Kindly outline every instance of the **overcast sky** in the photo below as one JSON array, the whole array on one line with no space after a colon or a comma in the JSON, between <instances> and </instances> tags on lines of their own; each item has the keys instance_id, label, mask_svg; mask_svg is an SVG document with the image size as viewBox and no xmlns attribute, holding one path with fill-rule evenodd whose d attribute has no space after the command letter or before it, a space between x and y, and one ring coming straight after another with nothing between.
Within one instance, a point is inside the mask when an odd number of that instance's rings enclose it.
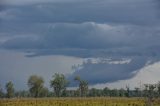
<instances>
[{"instance_id":1,"label":"overcast sky","mask_svg":"<svg viewBox=\"0 0 160 106\"><path fill-rule=\"evenodd\" d=\"M46 86L50 84L47 83L50 80L52 75L57 72L65 74L68 79L72 81L75 75L79 75L84 79L89 81L90 85L94 85L108 83L114 83L121 80L128 80L133 78L143 69L149 65L159 62L160 58L160 42L160 1L158 0L2 0L0 3L0 84L4 85L7 81L12 80L18 89L25 89L28 77L33 74L41 75L46 80ZM158 65L154 65L156 68Z\"/></svg>"}]
</instances>

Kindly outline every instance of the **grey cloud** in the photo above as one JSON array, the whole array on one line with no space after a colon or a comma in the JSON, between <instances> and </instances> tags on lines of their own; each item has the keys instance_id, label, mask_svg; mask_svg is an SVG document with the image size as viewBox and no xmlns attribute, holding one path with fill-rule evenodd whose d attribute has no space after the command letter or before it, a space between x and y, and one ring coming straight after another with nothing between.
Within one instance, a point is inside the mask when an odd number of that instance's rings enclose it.
<instances>
[{"instance_id":1,"label":"grey cloud","mask_svg":"<svg viewBox=\"0 0 160 106\"><path fill-rule=\"evenodd\" d=\"M116 59L121 60L121 58L128 58L133 60L128 64L115 64L101 63L93 64L91 63L83 64L81 69L75 69L77 70L68 77L71 81L76 75L80 75L83 79L88 80L90 84L95 84L99 83L112 82L119 80L128 79L136 75L136 72L147 64L148 61L152 61L152 63L159 61L159 49L160 45L159 43L160 37L159 26L149 27L147 26L145 27L133 25L120 25L100 24L92 22L88 22L86 23L76 24L72 23L68 23L46 24L41 24L42 27L46 28L47 32L45 35L36 35L34 36L16 37L5 42L0 46L6 49L20 50L24 52L28 52L27 57L43 56L50 55L63 55L79 57L83 58L94 57L98 57L105 58L110 57L116 60ZM71 84L72 87L75 84Z\"/></svg>"},{"instance_id":2,"label":"grey cloud","mask_svg":"<svg viewBox=\"0 0 160 106\"><path fill-rule=\"evenodd\" d=\"M85 1L83 0L44 0L46 1L42 0L5 0L5 3L4 1L0 3L2 4L5 5L29 5L34 4L45 3L49 3L62 2L72 2L77 1L75 2Z\"/></svg>"},{"instance_id":3,"label":"grey cloud","mask_svg":"<svg viewBox=\"0 0 160 106\"><path fill-rule=\"evenodd\" d=\"M41 42L40 45L38 41L36 42L37 41L32 38L25 37L23 38L19 37L21 38L17 37L19 38L15 38L8 40L4 43L3 42L1 46L4 48L11 49L23 49L21 50L26 49L32 49L32 46L34 48L38 48L36 49L41 48L42 44L41 46Z\"/></svg>"},{"instance_id":4,"label":"grey cloud","mask_svg":"<svg viewBox=\"0 0 160 106\"><path fill-rule=\"evenodd\" d=\"M94 57L100 57L104 58L108 57L117 58L131 58L132 62L129 64L125 64L113 65L101 63L95 64L87 64L81 69L73 73L70 77L71 79L74 75L79 74L91 83L99 83L110 82L129 78L134 76L136 74L132 74L134 71L144 67L146 63L150 60L154 60L153 62L159 61L160 33L160 27L158 1L154 0L103 0L99 1L95 0L88 0L79 2L75 1L65 2L37 2L33 2L26 5L12 5L0 4L6 6L5 9L1 9L0 14L0 40L1 38L0 47L1 49L14 50L29 53L25 56L30 57L53 55L63 55L79 57L83 58ZM100 77L94 80L95 74L96 74ZM86 73L90 73L93 72L88 78ZM111 67L115 67L112 70ZM119 74L123 72L123 75ZM115 74L114 72L118 72ZM103 77L99 76L103 75Z\"/></svg>"},{"instance_id":5,"label":"grey cloud","mask_svg":"<svg viewBox=\"0 0 160 106\"><path fill-rule=\"evenodd\" d=\"M102 56L111 55L120 56L120 55L124 56L129 55L127 56L137 55L139 56L144 55L153 56L153 55L157 56L158 54L158 50L156 49L160 46L159 44L160 36L159 27L145 27L139 26L123 25L119 25L99 24L91 22L86 22L88 23L76 24L66 23L52 24L48 25L46 29L43 29L47 32L43 35L26 36L23 37L19 36L8 40L1 45L1 48L10 49L25 49L29 50L34 53L36 53L32 55L41 55L58 54L82 57ZM43 26L43 24L40 25Z\"/></svg>"},{"instance_id":6,"label":"grey cloud","mask_svg":"<svg viewBox=\"0 0 160 106\"><path fill-rule=\"evenodd\" d=\"M78 75L79 76L83 79L88 81L89 83L89 84L93 85L99 83L105 83L114 82L118 80L122 80L132 78L134 76L135 76L139 69L143 68L145 66L147 59L146 61L146 57L133 57L129 63L115 63L117 64L111 63L106 63L101 61L97 63L95 63L89 62L93 60L91 60L88 62L86 62L81 65L77 67L75 72L69 76L67 77L71 80L74 80L74 77ZM124 61L121 59L111 59L111 61ZM71 86L72 86L76 83L72 83Z\"/></svg>"},{"instance_id":7,"label":"grey cloud","mask_svg":"<svg viewBox=\"0 0 160 106\"><path fill-rule=\"evenodd\" d=\"M19 22L27 23L44 22L59 22L78 23L92 21L92 22L105 23L103 22L111 23L130 24L151 25L159 23L159 19L156 13L160 10L156 8L156 2L152 2L155 0L135 0L134 2L129 0L128 1L124 0L119 1L117 0L109 1L111 0L104 0L100 1L92 0L86 0L88 1L76 2L69 2L43 3L29 5L21 6L11 6L7 8L9 8L17 10L17 12L10 13L18 18L9 20L16 23Z\"/></svg>"}]
</instances>

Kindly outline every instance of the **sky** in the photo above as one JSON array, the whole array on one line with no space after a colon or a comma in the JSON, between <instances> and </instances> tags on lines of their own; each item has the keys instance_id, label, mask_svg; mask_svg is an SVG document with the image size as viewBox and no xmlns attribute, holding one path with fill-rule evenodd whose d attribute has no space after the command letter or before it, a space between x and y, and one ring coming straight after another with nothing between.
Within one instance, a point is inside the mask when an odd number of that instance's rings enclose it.
<instances>
[{"instance_id":1,"label":"sky","mask_svg":"<svg viewBox=\"0 0 160 106\"><path fill-rule=\"evenodd\" d=\"M6 82L10 81L10 80L14 82L16 89L27 89L27 80L30 75L36 74L44 77L45 81L45 86L49 87L49 83L54 73L62 73L72 82L75 76L79 75L83 79L88 81L91 86L100 87L108 86L122 87L130 82L133 89L141 81L145 83L154 83L159 80L156 76L159 72L158 68L160 64L160 53L159 55L160 47L160 4L160 0L84 0L1 0L0 3L0 84L4 86ZM147 74L149 69L153 75ZM71 83L70 86L75 86L76 83ZM145 79L150 78L149 81Z\"/></svg>"}]
</instances>

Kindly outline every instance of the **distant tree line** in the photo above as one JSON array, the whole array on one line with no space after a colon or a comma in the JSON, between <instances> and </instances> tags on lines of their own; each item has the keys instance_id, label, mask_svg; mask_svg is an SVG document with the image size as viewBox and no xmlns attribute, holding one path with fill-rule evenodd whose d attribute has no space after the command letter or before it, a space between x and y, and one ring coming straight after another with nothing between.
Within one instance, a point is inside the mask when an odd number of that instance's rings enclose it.
<instances>
[{"instance_id":1,"label":"distant tree line","mask_svg":"<svg viewBox=\"0 0 160 106\"><path fill-rule=\"evenodd\" d=\"M33 75L29 77L28 82L28 86L29 90L17 91L15 91L14 86L14 85L11 80L7 83L6 84L5 89L5 93L1 86L0 87L0 98L18 98L25 97L23 98L32 97L36 98L47 97L147 97L148 99L148 101L152 101L152 99L156 97L160 97L160 82L159 82L156 84L144 84L143 90L142 88L135 88L134 90L130 90L129 86L126 86L126 88L116 89L111 89L107 87L106 87L103 89L99 89L93 88L89 89L89 85L87 81L80 78L80 76L75 76L74 80L76 81L79 86L78 85L78 89L74 90L68 90L67 87L69 86L69 82L63 74L60 74L56 73L56 75L55 73L50 81L50 86L53 90L54 91L50 91L47 87L44 86L44 80L41 76Z\"/></svg>"}]
</instances>

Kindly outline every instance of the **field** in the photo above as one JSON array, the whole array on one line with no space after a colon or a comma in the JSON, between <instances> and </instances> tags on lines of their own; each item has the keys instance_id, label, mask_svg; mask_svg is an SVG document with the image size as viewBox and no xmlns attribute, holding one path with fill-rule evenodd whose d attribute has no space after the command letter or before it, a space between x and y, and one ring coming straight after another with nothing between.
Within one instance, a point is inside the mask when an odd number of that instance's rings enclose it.
<instances>
[{"instance_id":1,"label":"field","mask_svg":"<svg viewBox=\"0 0 160 106\"><path fill-rule=\"evenodd\" d=\"M101 98L103 97L99 98L98 97L96 98L51 98L35 99L6 99L0 100L0 106L146 106L145 99L139 98ZM160 106L160 99L159 101L158 99L153 102L153 106Z\"/></svg>"}]
</instances>

